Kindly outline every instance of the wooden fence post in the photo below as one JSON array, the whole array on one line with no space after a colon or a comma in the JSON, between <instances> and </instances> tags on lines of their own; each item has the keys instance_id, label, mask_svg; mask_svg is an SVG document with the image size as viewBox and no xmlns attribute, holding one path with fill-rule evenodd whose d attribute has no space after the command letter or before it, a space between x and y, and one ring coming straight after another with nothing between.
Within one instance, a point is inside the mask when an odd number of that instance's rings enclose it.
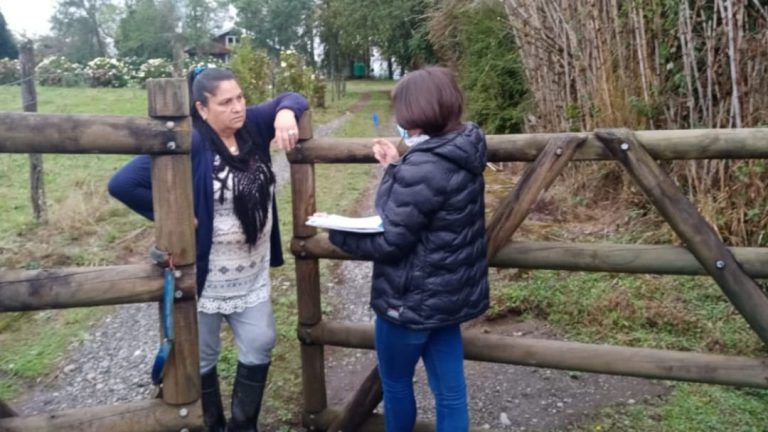
<instances>
[{"instance_id":1,"label":"wooden fence post","mask_svg":"<svg viewBox=\"0 0 768 432\"><path fill-rule=\"evenodd\" d=\"M291 152L299 162L291 163L291 176L294 240L300 247L305 244L305 240L317 234L316 228L305 225L307 218L316 212L315 189L315 164L301 162L303 142ZM303 251L297 251L295 268L296 276L299 329L312 326L322 320L318 258L308 257ZM301 343L302 377L305 413L312 416L327 408L324 361L324 345ZM301 117L299 125L299 139L304 141L312 138L311 112L307 112Z\"/></svg>"},{"instance_id":2,"label":"wooden fence post","mask_svg":"<svg viewBox=\"0 0 768 432\"><path fill-rule=\"evenodd\" d=\"M160 250L170 253L175 266L181 267L181 271L194 273L195 248L194 218L191 163L190 153L152 156L152 188L155 223L156 245ZM196 284L189 284L186 289L193 292L182 294L183 299L175 301L174 316L175 341L165 367L162 392L163 401L176 405L189 403L199 399L201 389L200 385L197 310L194 292ZM179 148L179 139L189 139L189 135L175 133L189 127L189 106L186 80L178 78L169 79L149 80L147 84L149 100L149 116L165 120L168 131L168 150ZM183 143L185 148L190 148L189 143Z\"/></svg>"},{"instance_id":3,"label":"wooden fence post","mask_svg":"<svg viewBox=\"0 0 768 432\"><path fill-rule=\"evenodd\" d=\"M37 112L37 97L34 78L35 70L34 49L32 40L26 40L20 44L19 57L21 81L22 104L24 112ZM41 154L37 153L29 153L29 163L30 193L34 218L37 223L42 224L47 224L47 214L44 183L43 158Z\"/></svg>"}]
</instances>

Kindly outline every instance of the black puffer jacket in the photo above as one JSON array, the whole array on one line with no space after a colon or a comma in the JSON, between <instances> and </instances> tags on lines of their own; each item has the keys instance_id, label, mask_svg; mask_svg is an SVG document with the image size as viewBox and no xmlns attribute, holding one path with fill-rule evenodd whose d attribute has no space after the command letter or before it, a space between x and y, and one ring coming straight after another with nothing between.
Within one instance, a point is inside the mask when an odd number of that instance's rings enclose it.
<instances>
[{"instance_id":1,"label":"black puffer jacket","mask_svg":"<svg viewBox=\"0 0 768 432\"><path fill-rule=\"evenodd\" d=\"M414 329L428 329L469 320L483 313L488 308L489 294L484 213L484 180L482 175L486 162L486 140L478 126L470 123L459 131L430 139L414 146L397 162L387 167L376 197L376 208L383 221L385 232L378 234L359 234L336 231L330 231L330 241L339 248L355 256L374 261L371 307L382 317Z\"/></svg>"}]
</instances>

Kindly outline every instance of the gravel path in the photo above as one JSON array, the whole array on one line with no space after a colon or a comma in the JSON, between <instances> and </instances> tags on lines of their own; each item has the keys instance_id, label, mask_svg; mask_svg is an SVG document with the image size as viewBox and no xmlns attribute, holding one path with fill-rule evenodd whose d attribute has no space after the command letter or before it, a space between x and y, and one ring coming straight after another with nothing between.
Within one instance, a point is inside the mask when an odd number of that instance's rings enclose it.
<instances>
[{"instance_id":1,"label":"gravel path","mask_svg":"<svg viewBox=\"0 0 768 432\"><path fill-rule=\"evenodd\" d=\"M151 383L150 372L158 346L159 336L158 309L156 304L145 303L113 307L115 311L93 325L91 332L80 342L72 345L62 357L58 370L54 375L43 380L12 405L20 414L28 415L147 399L154 395L155 390ZM276 174L278 189L288 184L290 175L289 164L283 152L273 154L273 168ZM316 128L314 135L318 137L328 136L351 117L349 113ZM128 258L132 262L144 262L143 251L147 250L149 238L146 245L132 247L138 255Z\"/></svg>"}]
</instances>

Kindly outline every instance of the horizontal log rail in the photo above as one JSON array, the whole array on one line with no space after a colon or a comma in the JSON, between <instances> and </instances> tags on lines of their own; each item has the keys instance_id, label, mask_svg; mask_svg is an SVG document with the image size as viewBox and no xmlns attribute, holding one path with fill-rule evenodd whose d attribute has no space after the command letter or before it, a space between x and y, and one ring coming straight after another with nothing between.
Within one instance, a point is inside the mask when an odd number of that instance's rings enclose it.
<instances>
[{"instance_id":1,"label":"horizontal log rail","mask_svg":"<svg viewBox=\"0 0 768 432\"><path fill-rule=\"evenodd\" d=\"M186 153L190 152L191 134L191 124L187 117L160 119L142 117L47 114L4 112L0 116L0 153L99 153L122 154L167 154Z\"/></svg>"},{"instance_id":2,"label":"horizontal log rail","mask_svg":"<svg viewBox=\"0 0 768 432\"><path fill-rule=\"evenodd\" d=\"M664 245L644 245L593 243L527 242L509 242L490 262L491 267L603 272L665 274L674 275L708 275L705 270L691 253L683 247ZM292 240L292 252L305 258L355 259L331 244L326 233L321 233L309 238ZM755 278L768 278L768 248L731 247L730 250L746 273Z\"/></svg>"},{"instance_id":3,"label":"horizontal log rail","mask_svg":"<svg viewBox=\"0 0 768 432\"><path fill-rule=\"evenodd\" d=\"M93 306L98 306L161 301L163 286L163 271L158 266L147 264L118 266L67 268L51 270L19 271L0 271L0 312L11 312ZM176 283L176 289L181 292L182 298L195 298L195 278L194 265L179 269L181 276Z\"/></svg>"},{"instance_id":4,"label":"horizontal log rail","mask_svg":"<svg viewBox=\"0 0 768 432\"><path fill-rule=\"evenodd\" d=\"M47 432L51 431L64 432L132 432L136 431L153 432L177 432L181 430L196 430L202 423L202 411L199 403L180 406L172 406L165 403L160 399L151 399L117 405L88 408L79 408L52 414L42 414L33 416L0 418L0 431L7 432Z\"/></svg>"},{"instance_id":5,"label":"horizontal log rail","mask_svg":"<svg viewBox=\"0 0 768 432\"><path fill-rule=\"evenodd\" d=\"M662 379L763 388L768 388L768 359L652 349L612 346L483 334L478 332L468 331L463 334L465 359L526 366L580 371L614 375L622 375L656 379ZM299 337L305 344L319 344L353 348L373 349L374 332L372 324L366 324L323 321L316 325L299 329Z\"/></svg>"},{"instance_id":6,"label":"horizontal log rail","mask_svg":"<svg viewBox=\"0 0 768 432\"><path fill-rule=\"evenodd\" d=\"M337 421L342 414L340 409L334 407L330 407L318 413L312 414L304 413L303 424L309 431L316 430L327 431L333 422ZM353 430L357 432L385 432L384 416L379 414L373 414L363 423L361 427ZM412 432L436 432L436 427L434 423L421 421L417 421L414 426ZM470 427L469 432L480 432L485 431L487 429Z\"/></svg>"},{"instance_id":7,"label":"horizontal log rail","mask_svg":"<svg viewBox=\"0 0 768 432\"><path fill-rule=\"evenodd\" d=\"M762 128L752 129L698 129L639 131L635 132L636 139L642 144L653 158L659 160L715 159L729 159L768 158L768 129ZM587 136L587 142L575 153L573 160L579 161L594 160L613 160L612 156L596 138L593 133L587 134L535 134L491 135L487 136L489 161L495 162L510 161L534 161L550 139L559 135ZM288 160L293 163L375 163L369 138L321 138L303 142L293 151L288 153ZM392 142L400 138L391 137Z\"/></svg>"}]
</instances>

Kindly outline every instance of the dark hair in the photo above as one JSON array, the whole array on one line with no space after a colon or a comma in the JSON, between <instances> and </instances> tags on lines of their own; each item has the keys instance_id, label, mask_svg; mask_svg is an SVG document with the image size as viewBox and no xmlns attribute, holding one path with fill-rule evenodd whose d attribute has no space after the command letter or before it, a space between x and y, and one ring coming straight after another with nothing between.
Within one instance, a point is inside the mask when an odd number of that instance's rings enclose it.
<instances>
[{"instance_id":1,"label":"dark hair","mask_svg":"<svg viewBox=\"0 0 768 432\"><path fill-rule=\"evenodd\" d=\"M426 135L437 136L459 129L462 125L463 103L464 98L456 80L455 74L449 69L442 67L432 66L408 73L400 81L392 91L392 97L395 117L398 124L405 129L421 129Z\"/></svg>"},{"instance_id":2,"label":"dark hair","mask_svg":"<svg viewBox=\"0 0 768 432\"><path fill-rule=\"evenodd\" d=\"M230 70L219 68L204 68L197 66L190 71L187 78L188 82L190 102L190 113L193 118L201 118L197 110L195 103L200 101L204 107L208 105L208 95L214 94L222 81L237 80L235 76Z\"/></svg>"}]
</instances>

